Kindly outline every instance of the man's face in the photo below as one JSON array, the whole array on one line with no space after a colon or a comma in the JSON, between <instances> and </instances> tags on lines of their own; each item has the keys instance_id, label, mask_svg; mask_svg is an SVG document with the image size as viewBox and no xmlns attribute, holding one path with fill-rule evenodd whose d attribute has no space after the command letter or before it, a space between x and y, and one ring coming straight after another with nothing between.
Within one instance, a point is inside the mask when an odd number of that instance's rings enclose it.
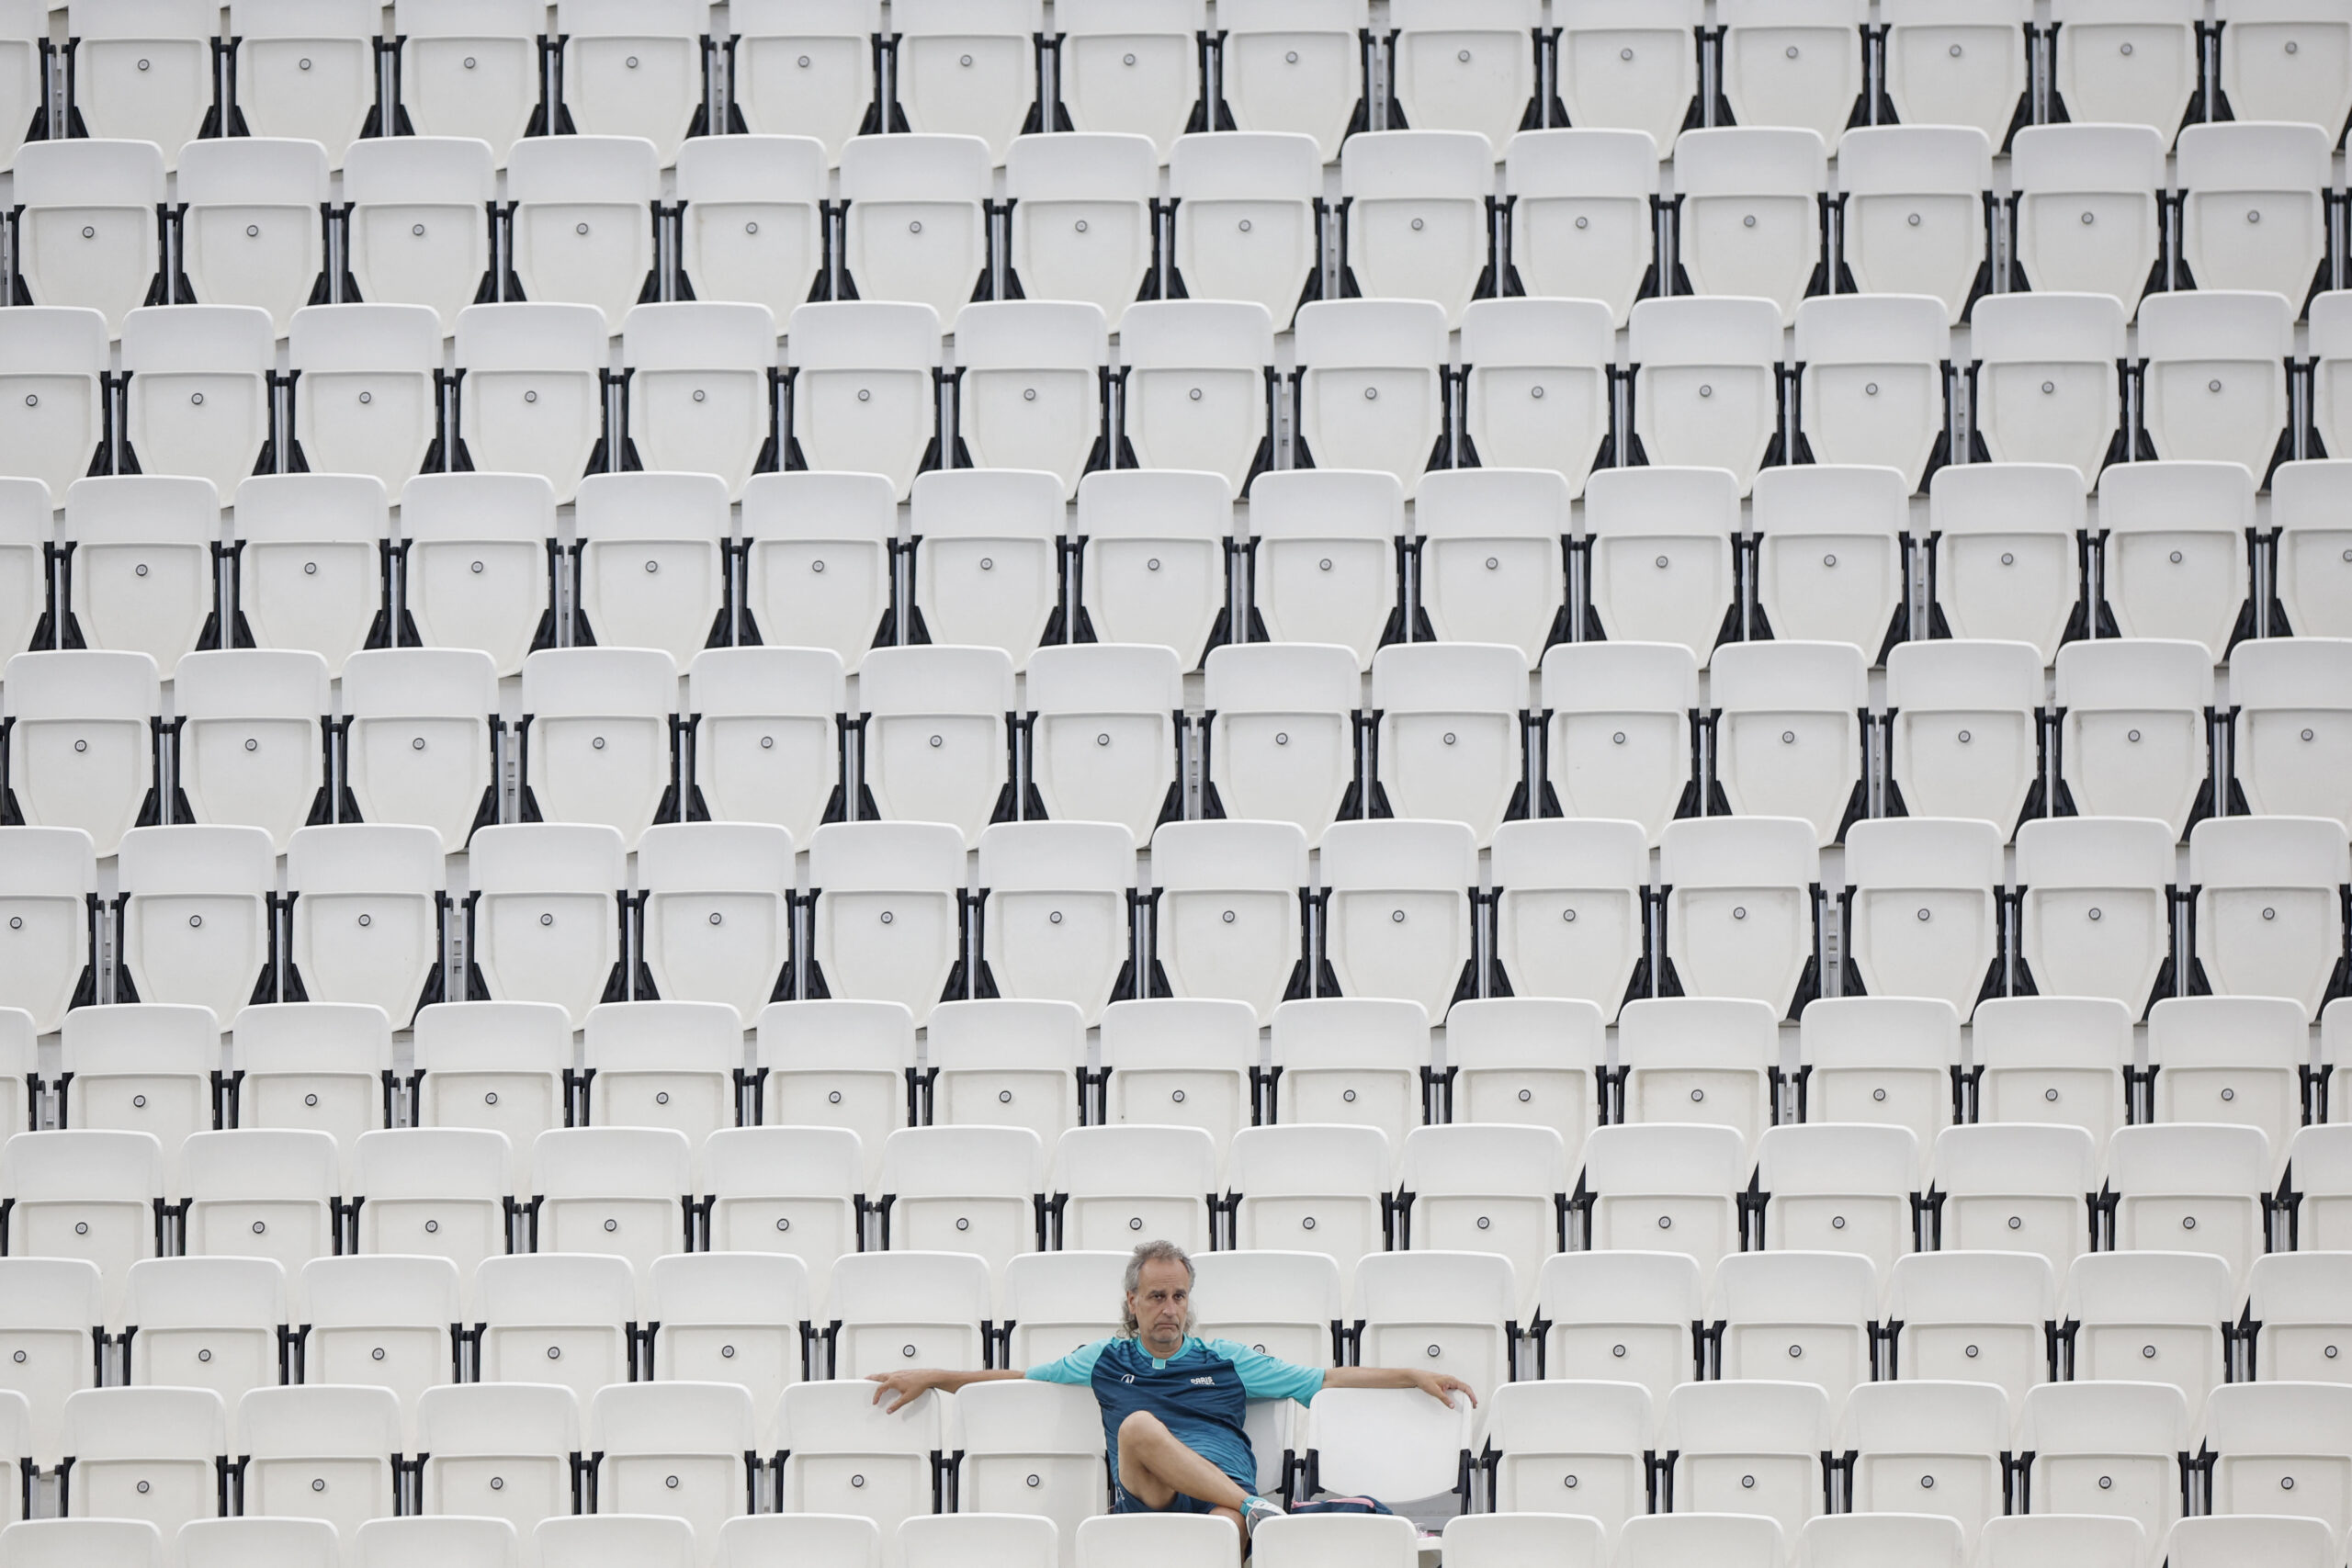
<instances>
[{"instance_id":1,"label":"man's face","mask_svg":"<svg viewBox=\"0 0 2352 1568\"><path fill-rule=\"evenodd\" d=\"M1138 1325L1138 1334L1147 1348L1159 1357L1169 1357L1182 1348L1189 1318L1190 1280L1186 1268L1173 1261L1148 1261L1140 1271L1136 1289L1128 1295L1128 1310Z\"/></svg>"}]
</instances>

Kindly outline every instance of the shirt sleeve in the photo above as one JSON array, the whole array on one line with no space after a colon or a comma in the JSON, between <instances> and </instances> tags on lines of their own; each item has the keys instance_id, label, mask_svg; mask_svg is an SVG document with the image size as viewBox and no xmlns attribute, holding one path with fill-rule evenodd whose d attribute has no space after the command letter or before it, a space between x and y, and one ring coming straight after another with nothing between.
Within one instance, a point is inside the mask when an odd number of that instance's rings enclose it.
<instances>
[{"instance_id":1,"label":"shirt sleeve","mask_svg":"<svg viewBox=\"0 0 2352 1568\"><path fill-rule=\"evenodd\" d=\"M1107 1339L1082 1346L1057 1359L1031 1367L1024 1375L1029 1380L1069 1384L1086 1385L1091 1383L1095 1366L1110 1343Z\"/></svg>"},{"instance_id":2,"label":"shirt sleeve","mask_svg":"<svg viewBox=\"0 0 2352 1568\"><path fill-rule=\"evenodd\" d=\"M1288 1398L1306 1404L1322 1389L1324 1370L1298 1365L1239 1343L1222 1339L1210 1342L1208 1348L1228 1360L1234 1367L1247 1395L1255 1398Z\"/></svg>"}]
</instances>

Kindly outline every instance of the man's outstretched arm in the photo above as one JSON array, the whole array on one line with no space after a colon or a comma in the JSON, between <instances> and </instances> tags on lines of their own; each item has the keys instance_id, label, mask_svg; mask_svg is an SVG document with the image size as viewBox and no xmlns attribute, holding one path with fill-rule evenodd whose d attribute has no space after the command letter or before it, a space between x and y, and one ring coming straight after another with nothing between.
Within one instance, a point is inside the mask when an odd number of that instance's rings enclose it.
<instances>
[{"instance_id":1,"label":"man's outstretched arm","mask_svg":"<svg viewBox=\"0 0 2352 1568\"><path fill-rule=\"evenodd\" d=\"M881 1404L887 1396L892 1399L886 1413L895 1413L927 1392L936 1391L953 1393L974 1382L1022 1379L1027 1374L1018 1370L960 1371L932 1370L911 1370L869 1376L878 1385L872 1403Z\"/></svg>"},{"instance_id":2,"label":"man's outstretched arm","mask_svg":"<svg viewBox=\"0 0 2352 1568\"><path fill-rule=\"evenodd\" d=\"M1469 1385L1450 1375L1416 1370L1405 1370L1373 1367L1329 1368L1323 1374L1323 1388L1382 1389L1412 1389L1421 1391L1442 1404L1451 1404L1453 1393L1459 1393L1469 1397L1474 1407L1477 1402Z\"/></svg>"}]
</instances>

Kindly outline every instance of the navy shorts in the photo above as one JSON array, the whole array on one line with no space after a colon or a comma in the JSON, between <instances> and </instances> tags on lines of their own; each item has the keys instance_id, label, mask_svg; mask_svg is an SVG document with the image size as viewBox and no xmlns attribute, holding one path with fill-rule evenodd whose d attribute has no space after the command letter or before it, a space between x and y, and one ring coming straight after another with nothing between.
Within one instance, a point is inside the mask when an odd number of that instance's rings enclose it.
<instances>
[{"instance_id":1,"label":"navy shorts","mask_svg":"<svg viewBox=\"0 0 2352 1568\"><path fill-rule=\"evenodd\" d=\"M1213 1515L1218 1506L1180 1492L1175 1494L1167 1507L1156 1509L1150 1507L1122 1487L1114 1487L1115 1495L1113 1512L1122 1514ZM1246 1483L1236 1482L1247 1492L1251 1488Z\"/></svg>"}]
</instances>

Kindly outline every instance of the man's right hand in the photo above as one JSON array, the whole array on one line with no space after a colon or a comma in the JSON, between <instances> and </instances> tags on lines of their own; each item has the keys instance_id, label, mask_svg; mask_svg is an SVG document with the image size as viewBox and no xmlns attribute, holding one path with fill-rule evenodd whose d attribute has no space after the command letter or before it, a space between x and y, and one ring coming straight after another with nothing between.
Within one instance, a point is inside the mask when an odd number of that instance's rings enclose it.
<instances>
[{"instance_id":1,"label":"man's right hand","mask_svg":"<svg viewBox=\"0 0 2352 1568\"><path fill-rule=\"evenodd\" d=\"M879 1404L888 1397L892 1399L885 1413L896 1413L923 1394L943 1385L943 1374L927 1369L871 1375L868 1379L878 1385L872 1403Z\"/></svg>"}]
</instances>

